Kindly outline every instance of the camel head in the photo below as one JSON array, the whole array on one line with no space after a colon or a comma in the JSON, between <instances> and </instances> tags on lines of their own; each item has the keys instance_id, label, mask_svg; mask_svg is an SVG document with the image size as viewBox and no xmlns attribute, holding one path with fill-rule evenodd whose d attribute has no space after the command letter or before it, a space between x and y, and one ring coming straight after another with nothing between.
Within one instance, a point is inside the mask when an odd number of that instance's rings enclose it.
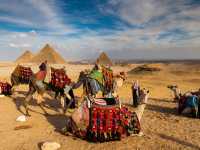
<instances>
[{"instance_id":1,"label":"camel head","mask_svg":"<svg viewBox=\"0 0 200 150\"><path fill-rule=\"evenodd\" d=\"M173 91L171 92L173 92L176 99L179 99L181 95L181 92L177 85L168 85L167 88L171 90Z\"/></svg>"},{"instance_id":2,"label":"camel head","mask_svg":"<svg viewBox=\"0 0 200 150\"><path fill-rule=\"evenodd\" d=\"M147 103L150 92L148 89L144 88L140 90L140 96L141 102L146 104Z\"/></svg>"},{"instance_id":3,"label":"camel head","mask_svg":"<svg viewBox=\"0 0 200 150\"><path fill-rule=\"evenodd\" d=\"M120 79L122 79L124 81L127 79L126 74L125 72L120 72L119 74L115 75L115 78Z\"/></svg>"},{"instance_id":4,"label":"camel head","mask_svg":"<svg viewBox=\"0 0 200 150\"><path fill-rule=\"evenodd\" d=\"M169 89L174 91L175 90L179 87L176 85L168 85L167 88L169 88Z\"/></svg>"},{"instance_id":5,"label":"camel head","mask_svg":"<svg viewBox=\"0 0 200 150\"><path fill-rule=\"evenodd\" d=\"M86 78L89 73L89 71L87 70L83 70L85 71L81 71L79 75L79 80L82 79Z\"/></svg>"},{"instance_id":6,"label":"camel head","mask_svg":"<svg viewBox=\"0 0 200 150\"><path fill-rule=\"evenodd\" d=\"M127 78L126 73L123 71L124 72L120 72L119 74L121 78L125 81Z\"/></svg>"}]
</instances>

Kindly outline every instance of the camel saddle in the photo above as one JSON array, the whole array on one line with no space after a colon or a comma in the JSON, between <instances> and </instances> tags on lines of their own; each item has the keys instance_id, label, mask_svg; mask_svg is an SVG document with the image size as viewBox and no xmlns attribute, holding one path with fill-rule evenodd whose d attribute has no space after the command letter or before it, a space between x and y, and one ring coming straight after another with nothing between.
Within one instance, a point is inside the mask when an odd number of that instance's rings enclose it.
<instances>
[{"instance_id":1,"label":"camel saddle","mask_svg":"<svg viewBox=\"0 0 200 150\"><path fill-rule=\"evenodd\" d=\"M123 137L129 136L131 134L137 134L139 133L141 129L139 121L135 112L133 112L129 111L127 107L121 107L121 109L119 105L100 105L96 103L93 103L89 111L90 116L89 119L89 125L87 129L87 133L86 136L89 141L96 142L102 142L115 140L119 140Z\"/></svg>"},{"instance_id":2,"label":"camel saddle","mask_svg":"<svg viewBox=\"0 0 200 150\"><path fill-rule=\"evenodd\" d=\"M51 68L51 79L50 83L55 87L61 89L65 88L65 86L70 84L71 82L71 80L67 75L64 69L59 69Z\"/></svg>"},{"instance_id":3,"label":"camel saddle","mask_svg":"<svg viewBox=\"0 0 200 150\"><path fill-rule=\"evenodd\" d=\"M1 94L6 95L11 95L11 90L12 86L8 83L7 82L3 83L5 82L0 82Z\"/></svg>"},{"instance_id":4,"label":"camel saddle","mask_svg":"<svg viewBox=\"0 0 200 150\"><path fill-rule=\"evenodd\" d=\"M21 83L29 83L31 76L32 78L33 72L30 67L25 67L21 65L18 65L15 70L14 70L12 74L16 76L17 77L19 77Z\"/></svg>"}]
</instances>

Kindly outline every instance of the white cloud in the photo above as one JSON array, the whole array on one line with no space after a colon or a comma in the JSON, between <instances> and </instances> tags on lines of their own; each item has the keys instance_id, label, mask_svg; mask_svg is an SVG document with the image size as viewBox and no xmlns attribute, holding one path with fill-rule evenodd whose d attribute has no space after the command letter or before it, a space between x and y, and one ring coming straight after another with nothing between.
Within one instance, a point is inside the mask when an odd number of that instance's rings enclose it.
<instances>
[{"instance_id":1,"label":"white cloud","mask_svg":"<svg viewBox=\"0 0 200 150\"><path fill-rule=\"evenodd\" d=\"M184 28L184 30L189 31L198 31L199 33L200 17L200 6L198 5L189 5L190 0L186 1L162 0L112 0L108 2L108 4L102 9L101 7L101 11L107 12L108 14L112 13L110 14L117 16L131 25L137 25L141 27L141 25L145 31L148 27L149 29L150 30L158 30L155 32L160 32L168 30L175 28Z\"/></svg>"},{"instance_id":2,"label":"white cloud","mask_svg":"<svg viewBox=\"0 0 200 150\"><path fill-rule=\"evenodd\" d=\"M23 26L29 26L34 27L35 26L31 21L24 19L14 17L8 16L10 17L6 16L0 16L0 21L7 22L14 24L19 24Z\"/></svg>"},{"instance_id":3,"label":"white cloud","mask_svg":"<svg viewBox=\"0 0 200 150\"><path fill-rule=\"evenodd\" d=\"M9 46L14 48L18 48L18 45L17 45L13 43L9 43Z\"/></svg>"},{"instance_id":4,"label":"white cloud","mask_svg":"<svg viewBox=\"0 0 200 150\"><path fill-rule=\"evenodd\" d=\"M27 48L32 46L29 44L24 43L22 44L9 43L9 46L13 48Z\"/></svg>"},{"instance_id":5,"label":"white cloud","mask_svg":"<svg viewBox=\"0 0 200 150\"><path fill-rule=\"evenodd\" d=\"M4 15L0 16L0 21L7 22L18 25L18 26L22 26L30 28L42 29L48 30L48 31L53 33L57 32L57 34L64 34L74 32L76 31L73 27L68 24L63 23L63 19L61 16L59 9L56 5L57 1L55 0L48 1L46 0L21 0L20 3L18 1L14 0L2 0L0 7L0 11L6 12L9 15Z\"/></svg>"},{"instance_id":6,"label":"white cloud","mask_svg":"<svg viewBox=\"0 0 200 150\"><path fill-rule=\"evenodd\" d=\"M200 22L200 11L199 7L192 8L194 7L185 6L182 1L174 1L168 0L164 1L158 0L111 0L108 5L108 6L100 8L106 13L110 13L129 23L132 27L123 26L123 30L108 30L110 31L101 30L97 31L88 29L87 31L79 33L80 31L63 22L62 18L54 0L50 1L40 0L42 1L34 0L24 1L20 4L14 2L16 9L9 5L0 6L0 10L9 11L13 14L17 14L16 20L13 16L0 16L0 21L6 21L12 23L21 24L30 27L37 27L43 29L47 29L47 31L31 30L28 32L22 32L0 31L1 34L0 39L0 43L2 50L9 50L16 51L13 58L20 54L21 50L28 48L34 51L37 51L42 48L44 44L49 43L59 50L62 55L69 58L94 58L101 51L107 51L113 56L131 57L135 58L144 56L145 57L174 57L174 53L178 54L178 52L187 54L187 50L191 52L190 57L195 57L200 55L197 51L200 46L200 28L199 30ZM176 33L167 36L162 40L158 39L160 35L175 29L177 29L185 33L181 39L175 39ZM66 36L66 33L75 33L79 36ZM141 28L134 27L135 23ZM156 19L153 22L152 19Z\"/></svg>"},{"instance_id":7,"label":"white cloud","mask_svg":"<svg viewBox=\"0 0 200 150\"><path fill-rule=\"evenodd\" d=\"M162 15L166 13L168 8L167 9L166 5L163 5L161 1L157 0L117 0L112 0L107 4L109 4L107 8L108 12L112 12L113 14L118 16L122 19L132 24L142 24L147 22L154 17ZM114 8L115 8L113 11L111 10Z\"/></svg>"}]
</instances>

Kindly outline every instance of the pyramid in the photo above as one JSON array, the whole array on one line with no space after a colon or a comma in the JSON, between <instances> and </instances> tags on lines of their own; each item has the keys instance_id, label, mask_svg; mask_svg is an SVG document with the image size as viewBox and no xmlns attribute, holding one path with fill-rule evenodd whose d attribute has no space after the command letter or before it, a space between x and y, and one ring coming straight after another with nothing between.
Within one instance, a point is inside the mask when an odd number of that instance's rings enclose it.
<instances>
[{"instance_id":1,"label":"pyramid","mask_svg":"<svg viewBox=\"0 0 200 150\"><path fill-rule=\"evenodd\" d=\"M101 65L113 65L112 61L110 59L105 52L102 52L98 58L97 57L96 63L100 64Z\"/></svg>"},{"instance_id":2,"label":"pyramid","mask_svg":"<svg viewBox=\"0 0 200 150\"><path fill-rule=\"evenodd\" d=\"M49 62L47 63L56 64L61 64L66 63L64 59L60 56L60 54L55 51L49 44L46 44L39 52L38 54L33 57L31 61L34 63L40 63L46 60Z\"/></svg>"},{"instance_id":3,"label":"pyramid","mask_svg":"<svg viewBox=\"0 0 200 150\"><path fill-rule=\"evenodd\" d=\"M24 52L21 56L17 58L15 62L18 63L27 63L31 62L31 60L34 56L35 55L31 52L27 50L27 51Z\"/></svg>"}]
</instances>

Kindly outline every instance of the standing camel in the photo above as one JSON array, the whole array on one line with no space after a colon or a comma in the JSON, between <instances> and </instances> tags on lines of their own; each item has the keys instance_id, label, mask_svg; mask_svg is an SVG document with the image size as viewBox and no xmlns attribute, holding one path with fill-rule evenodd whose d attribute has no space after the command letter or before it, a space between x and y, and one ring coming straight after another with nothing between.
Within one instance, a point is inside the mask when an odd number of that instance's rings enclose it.
<instances>
[{"instance_id":1,"label":"standing camel","mask_svg":"<svg viewBox=\"0 0 200 150\"><path fill-rule=\"evenodd\" d=\"M34 93L37 93L37 102L38 104L44 112L46 115L47 113L43 106L44 97L44 93L48 91L52 91L56 93L56 97L55 98L59 95L61 99L60 98L64 114L66 111L67 107L71 106L71 105L73 102L75 106L75 98L73 92L70 85L71 81L67 76L63 70L64 69L57 69L51 68L52 72L52 77L51 82L48 83L44 82L44 80L46 72L45 73L46 69L45 66L43 70L40 66L40 71L32 76L29 83L29 90L26 96L24 105L26 109L26 115L29 116L31 115L29 113L28 102L31 100ZM67 102L68 104L66 108L66 106ZM42 79L41 81L40 79L41 77ZM43 72L44 74L44 75L42 74Z\"/></svg>"}]
</instances>

